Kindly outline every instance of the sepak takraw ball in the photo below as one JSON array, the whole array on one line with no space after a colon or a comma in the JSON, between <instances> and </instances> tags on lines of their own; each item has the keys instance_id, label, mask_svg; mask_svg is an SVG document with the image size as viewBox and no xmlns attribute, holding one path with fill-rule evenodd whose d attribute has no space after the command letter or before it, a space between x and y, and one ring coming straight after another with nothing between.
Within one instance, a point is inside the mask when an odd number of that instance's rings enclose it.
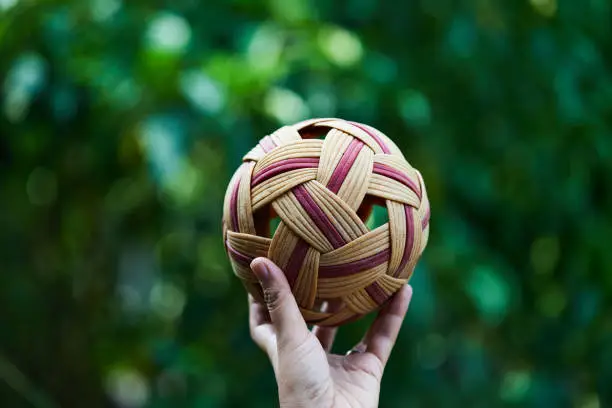
<instances>
[{"instance_id":1,"label":"sepak takraw ball","mask_svg":"<svg viewBox=\"0 0 612 408\"><path fill-rule=\"evenodd\" d=\"M223 230L225 247L234 272L253 296L262 301L261 288L249 266L253 258L267 256L284 271L306 322L323 326L336 326L349 322L378 309L408 281L428 241L430 208L423 179L419 171L412 167L392 140L371 126L334 118L308 120L281 128L264 138L243 158L243 162L230 181L224 203ZM387 209L388 223L369 229L366 222L376 204Z\"/></svg>"}]
</instances>

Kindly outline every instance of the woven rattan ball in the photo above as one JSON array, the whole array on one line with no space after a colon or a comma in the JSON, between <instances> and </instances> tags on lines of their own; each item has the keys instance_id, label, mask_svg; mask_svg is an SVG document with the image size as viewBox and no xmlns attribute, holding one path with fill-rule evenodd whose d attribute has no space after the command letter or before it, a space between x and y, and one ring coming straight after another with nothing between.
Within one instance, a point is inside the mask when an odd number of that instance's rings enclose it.
<instances>
[{"instance_id":1,"label":"woven rattan ball","mask_svg":"<svg viewBox=\"0 0 612 408\"><path fill-rule=\"evenodd\" d=\"M229 183L224 204L223 232L226 250L235 273L254 297L262 301L262 290L249 266L254 257L267 256L283 269L307 323L325 326L337 326L352 321L377 309L407 282L427 243L429 231L430 208L424 183L420 173L410 165L396 145L381 132L367 125L333 118L309 120L281 128L263 139L249 152ZM387 209L388 222L371 229L365 224L375 204ZM274 219L279 220L277 228L271 232Z\"/></svg>"}]
</instances>

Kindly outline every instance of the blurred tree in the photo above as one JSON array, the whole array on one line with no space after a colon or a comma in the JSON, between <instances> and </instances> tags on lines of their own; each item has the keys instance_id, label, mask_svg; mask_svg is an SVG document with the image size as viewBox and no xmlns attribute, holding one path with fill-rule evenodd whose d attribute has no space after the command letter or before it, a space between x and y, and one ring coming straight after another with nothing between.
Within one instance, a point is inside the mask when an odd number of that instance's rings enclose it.
<instances>
[{"instance_id":1,"label":"blurred tree","mask_svg":"<svg viewBox=\"0 0 612 408\"><path fill-rule=\"evenodd\" d=\"M231 275L220 238L221 205L226 183L245 152L261 137L279 126L313 116L337 116L371 123L393 138L425 177L433 208L431 241L414 277L415 299L383 384L381 407L602 407L612 405L612 330L609 299L612 293L612 219L612 118L611 3L604 0L581 2L547 0L508 2L489 0L456 1L292 0L246 1L0 0L0 172L0 399L6 407L270 407L277 396L268 363L248 338L244 289ZM352 347L369 319L345 327L338 340L338 351Z\"/></svg>"}]
</instances>

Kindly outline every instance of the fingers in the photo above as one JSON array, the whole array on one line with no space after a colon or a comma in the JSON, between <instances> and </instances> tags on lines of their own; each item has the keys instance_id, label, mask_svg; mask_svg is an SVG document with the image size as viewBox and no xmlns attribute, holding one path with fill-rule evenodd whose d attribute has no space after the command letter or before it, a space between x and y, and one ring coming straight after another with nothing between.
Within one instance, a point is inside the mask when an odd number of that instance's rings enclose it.
<instances>
[{"instance_id":1,"label":"fingers","mask_svg":"<svg viewBox=\"0 0 612 408\"><path fill-rule=\"evenodd\" d=\"M325 327L315 326L313 329L313 333L318 339L322 347L326 352L330 352L334 342L337 331L337 328L333 327Z\"/></svg>"},{"instance_id":2,"label":"fingers","mask_svg":"<svg viewBox=\"0 0 612 408\"><path fill-rule=\"evenodd\" d=\"M383 367L386 365L398 335L412 296L412 287L406 284L381 311L368 331L362 343L365 345L367 351L373 354L383 363Z\"/></svg>"},{"instance_id":3,"label":"fingers","mask_svg":"<svg viewBox=\"0 0 612 408\"><path fill-rule=\"evenodd\" d=\"M314 326L312 332L318 339L323 349L328 353L331 351L335 338L337 331L337 327L328 327ZM331 305L326 302L321 310L324 312L333 312L337 310L339 305Z\"/></svg>"},{"instance_id":4,"label":"fingers","mask_svg":"<svg viewBox=\"0 0 612 408\"><path fill-rule=\"evenodd\" d=\"M279 346L301 344L309 335L307 327L284 274L274 263L265 258L257 258L251 264L252 269L262 286L267 309Z\"/></svg>"},{"instance_id":5,"label":"fingers","mask_svg":"<svg viewBox=\"0 0 612 408\"><path fill-rule=\"evenodd\" d=\"M268 356L276 373L278 366L278 358L276 338L273 327L271 324L268 312L266 306L258 302L249 294L249 321L250 333L253 340Z\"/></svg>"},{"instance_id":6,"label":"fingers","mask_svg":"<svg viewBox=\"0 0 612 408\"><path fill-rule=\"evenodd\" d=\"M255 301L253 297L249 294L248 298L249 302L249 325L251 337L258 346L267 352L274 343L274 332L270 324L270 319L267 310L265 306Z\"/></svg>"}]
</instances>

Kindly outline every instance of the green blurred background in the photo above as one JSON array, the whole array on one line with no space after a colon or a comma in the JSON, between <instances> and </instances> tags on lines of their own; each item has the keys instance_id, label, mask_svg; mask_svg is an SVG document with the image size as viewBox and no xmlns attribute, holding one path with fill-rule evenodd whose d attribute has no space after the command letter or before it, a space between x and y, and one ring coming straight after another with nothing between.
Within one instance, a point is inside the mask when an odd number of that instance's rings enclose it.
<instances>
[{"instance_id":1,"label":"green blurred background","mask_svg":"<svg viewBox=\"0 0 612 408\"><path fill-rule=\"evenodd\" d=\"M1 407L275 407L275 385L269 363L248 336L246 298L225 257L221 237L222 198L231 174L257 140L283 124L307 118L335 116L372 124L393 138L425 178L432 205L431 240L412 281L416 294L383 381L381 407L566 407L595 408L612 406L612 142L611 3L607 0L387 0L205 0L0 0L0 403ZM360 338L368 319L343 328L336 349L342 353Z\"/></svg>"}]
</instances>

